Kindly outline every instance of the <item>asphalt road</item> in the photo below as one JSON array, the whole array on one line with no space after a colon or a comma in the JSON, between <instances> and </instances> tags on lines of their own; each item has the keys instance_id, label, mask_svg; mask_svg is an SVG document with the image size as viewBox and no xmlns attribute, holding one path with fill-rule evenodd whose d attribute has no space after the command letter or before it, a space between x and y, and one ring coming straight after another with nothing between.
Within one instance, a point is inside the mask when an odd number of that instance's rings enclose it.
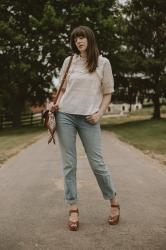
<instances>
[{"instance_id":1,"label":"asphalt road","mask_svg":"<svg viewBox=\"0 0 166 250\"><path fill-rule=\"evenodd\" d=\"M0 168L0 250L136 250L166 250L166 176L158 163L131 146L121 142L115 136L109 132L103 132L103 150L105 161L114 181L119 196L121 207L121 214L120 223L116 226L111 226L107 224L107 219L109 212L109 202L104 200L87 161L82 145L78 138L78 172L77 170L80 219L80 229L76 232L69 231L66 225L68 218L68 208L64 202L63 179L62 175L60 154L58 145L47 145L47 136L22 151L16 156L12 158Z\"/></svg>"}]
</instances>

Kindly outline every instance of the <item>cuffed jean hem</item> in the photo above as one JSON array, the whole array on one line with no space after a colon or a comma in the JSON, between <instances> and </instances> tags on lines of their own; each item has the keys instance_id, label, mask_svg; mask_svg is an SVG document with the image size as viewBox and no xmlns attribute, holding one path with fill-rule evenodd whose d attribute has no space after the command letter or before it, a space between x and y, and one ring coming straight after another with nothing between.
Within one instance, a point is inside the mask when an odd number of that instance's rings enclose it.
<instances>
[{"instance_id":1,"label":"cuffed jean hem","mask_svg":"<svg viewBox=\"0 0 166 250\"><path fill-rule=\"evenodd\" d=\"M117 194L116 195L116 191L113 195L112 193L112 196L108 197L107 196L103 196L105 200L111 200L115 198Z\"/></svg>"},{"instance_id":2,"label":"cuffed jean hem","mask_svg":"<svg viewBox=\"0 0 166 250\"><path fill-rule=\"evenodd\" d=\"M78 200L65 200L65 203L71 205L77 204L78 202Z\"/></svg>"}]
</instances>

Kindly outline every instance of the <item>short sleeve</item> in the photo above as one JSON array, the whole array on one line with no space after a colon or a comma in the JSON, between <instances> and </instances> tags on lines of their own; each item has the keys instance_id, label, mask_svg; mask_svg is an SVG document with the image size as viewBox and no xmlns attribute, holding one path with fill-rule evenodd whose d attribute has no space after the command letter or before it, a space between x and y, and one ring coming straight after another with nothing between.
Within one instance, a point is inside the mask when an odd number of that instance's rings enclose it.
<instances>
[{"instance_id":1,"label":"short sleeve","mask_svg":"<svg viewBox=\"0 0 166 250\"><path fill-rule=\"evenodd\" d=\"M114 91L114 81L112 71L111 65L108 59L106 57L106 60L104 64L103 74L102 83L102 93L105 94L113 93Z\"/></svg>"}]
</instances>

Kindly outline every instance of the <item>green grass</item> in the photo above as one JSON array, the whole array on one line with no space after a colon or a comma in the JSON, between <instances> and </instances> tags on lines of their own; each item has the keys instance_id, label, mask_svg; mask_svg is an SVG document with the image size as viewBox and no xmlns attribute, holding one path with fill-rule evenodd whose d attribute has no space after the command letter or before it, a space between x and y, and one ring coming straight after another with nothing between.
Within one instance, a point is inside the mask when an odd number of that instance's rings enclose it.
<instances>
[{"instance_id":1,"label":"green grass","mask_svg":"<svg viewBox=\"0 0 166 250\"><path fill-rule=\"evenodd\" d=\"M102 128L116 133L121 140L133 145L134 146L151 155L157 155L153 158L158 158L162 163L166 164L166 119L164 118L157 120L152 120L150 114L151 110L148 109L142 110L132 113L128 116L113 118L104 118L101 123Z\"/></svg>"},{"instance_id":2,"label":"green grass","mask_svg":"<svg viewBox=\"0 0 166 250\"><path fill-rule=\"evenodd\" d=\"M44 128L40 127L23 127L25 128L21 128L15 129L17 128L12 128L1 130L0 131L0 163L1 163L5 162L8 158L16 154L22 149L26 147L34 142L43 135L43 134L46 130Z\"/></svg>"},{"instance_id":3,"label":"green grass","mask_svg":"<svg viewBox=\"0 0 166 250\"><path fill-rule=\"evenodd\" d=\"M153 113L153 108L151 107L144 107L144 108L134 112L131 112L131 115L134 116L147 116L152 117ZM166 105L162 105L160 109L161 115L162 118L166 113Z\"/></svg>"}]
</instances>

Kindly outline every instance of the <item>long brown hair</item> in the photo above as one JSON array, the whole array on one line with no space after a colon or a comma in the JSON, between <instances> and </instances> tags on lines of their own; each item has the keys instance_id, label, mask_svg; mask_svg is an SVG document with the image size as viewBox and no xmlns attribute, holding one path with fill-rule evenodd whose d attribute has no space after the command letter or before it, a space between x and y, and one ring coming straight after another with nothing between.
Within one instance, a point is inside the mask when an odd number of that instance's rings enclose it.
<instances>
[{"instance_id":1,"label":"long brown hair","mask_svg":"<svg viewBox=\"0 0 166 250\"><path fill-rule=\"evenodd\" d=\"M96 69L98 62L99 51L95 37L94 32L87 26L78 26L72 31L70 39L71 47L74 53L79 54L80 54L80 52L77 48L75 42L75 38L82 36L82 37L86 37L88 42L87 51L86 49L87 55L87 68L89 71L90 72L94 72Z\"/></svg>"}]
</instances>

